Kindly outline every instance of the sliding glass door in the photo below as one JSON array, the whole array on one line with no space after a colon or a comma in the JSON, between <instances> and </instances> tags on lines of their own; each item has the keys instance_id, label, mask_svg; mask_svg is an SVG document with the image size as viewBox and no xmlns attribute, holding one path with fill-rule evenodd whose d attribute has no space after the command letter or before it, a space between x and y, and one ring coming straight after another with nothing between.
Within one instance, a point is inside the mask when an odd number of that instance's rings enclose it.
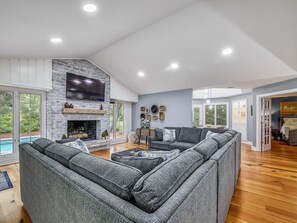
<instances>
[{"instance_id":1,"label":"sliding glass door","mask_svg":"<svg viewBox=\"0 0 297 223\"><path fill-rule=\"evenodd\" d=\"M20 135L20 141L21 143L26 142L32 142L41 136L41 95L36 94L22 93L20 95L20 131L19 129Z\"/></svg>"},{"instance_id":2,"label":"sliding glass door","mask_svg":"<svg viewBox=\"0 0 297 223\"><path fill-rule=\"evenodd\" d=\"M32 142L43 135L45 137L45 115L43 114L45 111L45 92L22 90L4 87L0 87L0 165L5 165L11 163L18 162L18 147L20 143L28 142Z\"/></svg>"},{"instance_id":3,"label":"sliding glass door","mask_svg":"<svg viewBox=\"0 0 297 223\"><path fill-rule=\"evenodd\" d=\"M110 104L110 138L113 142L114 141L125 138L124 137L124 104L122 103L117 103L113 104Z\"/></svg>"},{"instance_id":4,"label":"sliding glass door","mask_svg":"<svg viewBox=\"0 0 297 223\"><path fill-rule=\"evenodd\" d=\"M14 121L14 96L13 92L4 91L0 91L0 156L10 155L14 153L14 127L13 129L14 124L13 119Z\"/></svg>"}]
</instances>

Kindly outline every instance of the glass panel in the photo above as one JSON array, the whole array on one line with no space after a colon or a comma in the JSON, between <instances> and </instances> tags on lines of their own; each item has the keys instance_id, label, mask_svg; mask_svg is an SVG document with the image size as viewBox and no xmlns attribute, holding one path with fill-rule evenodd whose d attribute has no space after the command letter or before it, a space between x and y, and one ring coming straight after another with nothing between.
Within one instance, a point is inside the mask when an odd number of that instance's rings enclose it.
<instances>
[{"instance_id":1,"label":"glass panel","mask_svg":"<svg viewBox=\"0 0 297 223\"><path fill-rule=\"evenodd\" d=\"M109 136L110 134L110 139L113 139L114 137L114 121L113 123L114 117L114 104L110 104L110 132Z\"/></svg>"},{"instance_id":2,"label":"glass panel","mask_svg":"<svg viewBox=\"0 0 297 223\"><path fill-rule=\"evenodd\" d=\"M8 154L12 154L13 152L13 93L11 92L4 92L0 91L0 155Z\"/></svg>"},{"instance_id":3,"label":"glass panel","mask_svg":"<svg viewBox=\"0 0 297 223\"><path fill-rule=\"evenodd\" d=\"M216 105L216 125L219 126L227 126L227 105L225 104L221 104L223 105Z\"/></svg>"},{"instance_id":4,"label":"glass panel","mask_svg":"<svg viewBox=\"0 0 297 223\"><path fill-rule=\"evenodd\" d=\"M213 105L206 105L205 108L205 125L215 125L215 113L214 109L215 110Z\"/></svg>"},{"instance_id":5,"label":"glass panel","mask_svg":"<svg viewBox=\"0 0 297 223\"><path fill-rule=\"evenodd\" d=\"M200 120L200 107L194 107L193 110L193 125L197 127L197 126L201 125Z\"/></svg>"},{"instance_id":6,"label":"glass panel","mask_svg":"<svg viewBox=\"0 0 297 223\"><path fill-rule=\"evenodd\" d=\"M116 137L117 139L125 137L124 136L124 105L122 104L116 104L115 108L116 108L115 112L115 116L116 120L115 119L116 127Z\"/></svg>"},{"instance_id":7,"label":"glass panel","mask_svg":"<svg viewBox=\"0 0 297 223\"><path fill-rule=\"evenodd\" d=\"M28 142L32 142L41 136L41 97L40 95L28 94L20 94L20 143Z\"/></svg>"}]
</instances>

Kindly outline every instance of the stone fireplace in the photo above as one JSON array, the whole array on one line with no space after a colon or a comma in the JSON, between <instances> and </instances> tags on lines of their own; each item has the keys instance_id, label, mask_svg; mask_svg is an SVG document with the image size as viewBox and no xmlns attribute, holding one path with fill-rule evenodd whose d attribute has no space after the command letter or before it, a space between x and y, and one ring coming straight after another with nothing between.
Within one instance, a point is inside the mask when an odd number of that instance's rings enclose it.
<instances>
[{"instance_id":1,"label":"stone fireplace","mask_svg":"<svg viewBox=\"0 0 297 223\"><path fill-rule=\"evenodd\" d=\"M101 134L100 127L100 121L92 120L68 120L67 123L67 134L68 138L78 138L85 141L90 140L95 140L100 139Z\"/></svg>"},{"instance_id":2,"label":"stone fireplace","mask_svg":"<svg viewBox=\"0 0 297 223\"><path fill-rule=\"evenodd\" d=\"M47 128L47 137L53 141L61 139L63 135L77 137L85 141L91 152L92 151L109 148L110 146L110 139L102 140L101 133L106 130L109 131L110 127L109 113L110 99L110 77L105 73L87 60L81 59L52 59L52 90L47 93L47 118L46 122ZM66 76L67 72L99 80L105 83L105 99L101 102L85 100L75 100L66 98ZM77 109L94 109L98 110L102 105L105 114L80 114L82 113L72 114L63 113L63 109L66 102L73 105Z\"/></svg>"}]
</instances>

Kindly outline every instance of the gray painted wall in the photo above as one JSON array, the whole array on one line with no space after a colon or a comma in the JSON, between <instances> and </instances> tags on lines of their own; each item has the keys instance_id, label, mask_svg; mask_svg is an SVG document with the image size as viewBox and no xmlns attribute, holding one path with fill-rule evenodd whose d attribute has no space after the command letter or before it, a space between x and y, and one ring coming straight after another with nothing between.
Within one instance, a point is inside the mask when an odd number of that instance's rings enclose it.
<instances>
[{"instance_id":1,"label":"gray painted wall","mask_svg":"<svg viewBox=\"0 0 297 223\"><path fill-rule=\"evenodd\" d=\"M155 121L151 120L151 128L161 128L167 126L175 126L192 127L192 95L193 89L185 89L187 90L182 90L166 92L152 94L146 95L140 95L138 102L133 104L132 111L132 125L134 130L140 126L140 107L144 106L148 108L155 104L159 106L164 105L168 108L165 112L165 120L161 122L160 120Z\"/></svg>"}]
</instances>

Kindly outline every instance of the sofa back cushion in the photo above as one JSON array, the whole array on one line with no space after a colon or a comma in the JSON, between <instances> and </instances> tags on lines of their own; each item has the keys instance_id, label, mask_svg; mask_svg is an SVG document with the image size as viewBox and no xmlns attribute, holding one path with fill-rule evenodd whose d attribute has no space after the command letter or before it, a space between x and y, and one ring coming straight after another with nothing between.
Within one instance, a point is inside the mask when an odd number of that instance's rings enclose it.
<instances>
[{"instance_id":1,"label":"sofa back cushion","mask_svg":"<svg viewBox=\"0 0 297 223\"><path fill-rule=\"evenodd\" d=\"M155 140L158 141L162 141L163 139L163 129L158 129L158 127L155 131Z\"/></svg>"},{"instance_id":2,"label":"sofa back cushion","mask_svg":"<svg viewBox=\"0 0 297 223\"><path fill-rule=\"evenodd\" d=\"M214 139L210 138L209 138L202 141L198 144L193 147L193 149L203 156L204 161L208 160L218 149L218 144Z\"/></svg>"},{"instance_id":3,"label":"sofa back cushion","mask_svg":"<svg viewBox=\"0 0 297 223\"><path fill-rule=\"evenodd\" d=\"M143 175L141 171L135 168L128 166L124 164L101 158L85 153L81 153L71 159L69 165L72 170L101 186L112 193L128 201L132 198L131 191L135 184Z\"/></svg>"},{"instance_id":4,"label":"sofa back cushion","mask_svg":"<svg viewBox=\"0 0 297 223\"><path fill-rule=\"evenodd\" d=\"M75 148L67 146L62 145L57 143L53 143L45 149L45 155L57 161L63 165L69 168L69 160L78 154L82 152L81 151Z\"/></svg>"},{"instance_id":5,"label":"sofa back cushion","mask_svg":"<svg viewBox=\"0 0 297 223\"><path fill-rule=\"evenodd\" d=\"M115 156L113 160L117 162L122 163L127 165L138 169L144 174L148 173L149 172L164 161L162 157L146 157L128 156L121 156L123 157Z\"/></svg>"},{"instance_id":6,"label":"sofa back cushion","mask_svg":"<svg viewBox=\"0 0 297 223\"><path fill-rule=\"evenodd\" d=\"M231 130L226 131L226 132L231 134L231 135L235 136L238 132L235 130L229 129Z\"/></svg>"},{"instance_id":7,"label":"sofa back cushion","mask_svg":"<svg viewBox=\"0 0 297 223\"><path fill-rule=\"evenodd\" d=\"M218 148L220 148L226 144L230 139L225 135L224 134L220 134L211 138L214 139L218 144Z\"/></svg>"},{"instance_id":8,"label":"sofa back cushion","mask_svg":"<svg viewBox=\"0 0 297 223\"><path fill-rule=\"evenodd\" d=\"M196 144L200 142L201 135L202 129L200 128L194 128L182 127L180 133L179 137L177 141L182 142L192 143Z\"/></svg>"},{"instance_id":9,"label":"sofa back cushion","mask_svg":"<svg viewBox=\"0 0 297 223\"><path fill-rule=\"evenodd\" d=\"M54 143L54 142L45 138L40 138L36 140L35 140L32 145L32 147L39 151L39 152L44 153L44 150L49 146Z\"/></svg>"},{"instance_id":10,"label":"sofa back cushion","mask_svg":"<svg viewBox=\"0 0 297 223\"><path fill-rule=\"evenodd\" d=\"M177 140L179 137L181 128L179 127L166 127L163 129L174 129L175 131L175 135Z\"/></svg>"},{"instance_id":11,"label":"sofa back cushion","mask_svg":"<svg viewBox=\"0 0 297 223\"><path fill-rule=\"evenodd\" d=\"M150 213L156 210L171 197L171 196L183 183L203 162L203 158L200 154L193 150L188 150L181 153L177 156L164 162L158 166L150 172L143 176L135 185L132 191L132 195L134 196L137 205L143 210Z\"/></svg>"},{"instance_id":12,"label":"sofa back cushion","mask_svg":"<svg viewBox=\"0 0 297 223\"><path fill-rule=\"evenodd\" d=\"M223 133L223 135L224 135L229 139L227 140L231 140L233 137L233 135L231 133L227 132Z\"/></svg>"},{"instance_id":13,"label":"sofa back cushion","mask_svg":"<svg viewBox=\"0 0 297 223\"><path fill-rule=\"evenodd\" d=\"M201 141L205 139L208 132L209 131L213 132L214 133L223 133L228 130L220 128L203 128L201 134L201 139L200 139Z\"/></svg>"}]
</instances>

